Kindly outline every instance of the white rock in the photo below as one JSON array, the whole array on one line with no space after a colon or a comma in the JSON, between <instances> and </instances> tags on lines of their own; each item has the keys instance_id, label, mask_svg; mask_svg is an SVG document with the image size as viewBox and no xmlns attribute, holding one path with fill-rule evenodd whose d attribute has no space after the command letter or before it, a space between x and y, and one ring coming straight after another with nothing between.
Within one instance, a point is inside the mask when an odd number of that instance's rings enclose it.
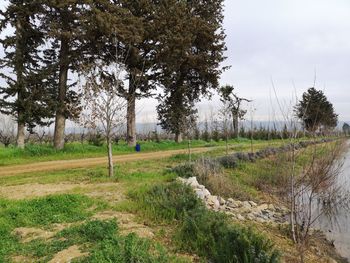
<instances>
[{"instance_id":1,"label":"white rock","mask_svg":"<svg viewBox=\"0 0 350 263\"><path fill-rule=\"evenodd\" d=\"M276 209L274 205L273 204L269 204L268 207L269 210L272 211L276 211Z\"/></svg>"},{"instance_id":2,"label":"white rock","mask_svg":"<svg viewBox=\"0 0 350 263\"><path fill-rule=\"evenodd\" d=\"M211 194L209 191L210 190L205 189L203 191L205 197L207 198L212 195Z\"/></svg>"},{"instance_id":3,"label":"white rock","mask_svg":"<svg viewBox=\"0 0 350 263\"><path fill-rule=\"evenodd\" d=\"M260 205L256 208L261 211L264 210L268 209L268 204L263 204L261 205Z\"/></svg>"},{"instance_id":4,"label":"white rock","mask_svg":"<svg viewBox=\"0 0 350 263\"><path fill-rule=\"evenodd\" d=\"M226 200L230 203L233 203L234 201L234 199L230 198L229 198Z\"/></svg>"},{"instance_id":5,"label":"white rock","mask_svg":"<svg viewBox=\"0 0 350 263\"><path fill-rule=\"evenodd\" d=\"M238 220L244 221L245 220L245 216L244 218L241 214L237 214L236 217Z\"/></svg>"},{"instance_id":6,"label":"white rock","mask_svg":"<svg viewBox=\"0 0 350 263\"><path fill-rule=\"evenodd\" d=\"M196 189L194 190L198 198L202 199L203 201L205 198L205 194L203 190L199 189Z\"/></svg>"},{"instance_id":7,"label":"white rock","mask_svg":"<svg viewBox=\"0 0 350 263\"><path fill-rule=\"evenodd\" d=\"M187 179L187 184L194 188L199 188L200 184L198 182L196 177L191 177Z\"/></svg>"},{"instance_id":8,"label":"white rock","mask_svg":"<svg viewBox=\"0 0 350 263\"><path fill-rule=\"evenodd\" d=\"M248 209L252 207L248 201L243 201L242 203L242 207L246 209Z\"/></svg>"},{"instance_id":9,"label":"white rock","mask_svg":"<svg viewBox=\"0 0 350 263\"><path fill-rule=\"evenodd\" d=\"M238 201L231 200L233 201L230 202L229 200L227 203L228 206L232 208L238 208L242 207L242 202Z\"/></svg>"},{"instance_id":10,"label":"white rock","mask_svg":"<svg viewBox=\"0 0 350 263\"><path fill-rule=\"evenodd\" d=\"M220 205L220 203L217 196L209 196L207 202L207 203L215 209L219 209Z\"/></svg>"},{"instance_id":11,"label":"white rock","mask_svg":"<svg viewBox=\"0 0 350 263\"><path fill-rule=\"evenodd\" d=\"M253 207L257 207L257 204L255 202L251 201L249 201L249 204Z\"/></svg>"},{"instance_id":12,"label":"white rock","mask_svg":"<svg viewBox=\"0 0 350 263\"><path fill-rule=\"evenodd\" d=\"M252 220L257 219L251 214L247 214L246 217L248 220Z\"/></svg>"},{"instance_id":13,"label":"white rock","mask_svg":"<svg viewBox=\"0 0 350 263\"><path fill-rule=\"evenodd\" d=\"M198 189L204 190L205 188L205 186L204 185L200 185L199 184Z\"/></svg>"},{"instance_id":14,"label":"white rock","mask_svg":"<svg viewBox=\"0 0 350 263\"><path fill-rule=\"evenodd\" d=\"M218 200L220 204L220 205L224 205L226 203L225 199L219 196L218 199Z\"/></svg>"}]
</instances>

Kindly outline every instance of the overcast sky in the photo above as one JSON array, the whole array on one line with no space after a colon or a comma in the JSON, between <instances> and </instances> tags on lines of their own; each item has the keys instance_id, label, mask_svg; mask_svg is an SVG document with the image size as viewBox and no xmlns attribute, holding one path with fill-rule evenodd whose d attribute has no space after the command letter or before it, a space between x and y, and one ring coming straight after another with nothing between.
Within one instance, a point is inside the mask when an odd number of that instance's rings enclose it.
<instances>
[{"instance_id":1,"label":"overcast sky","mask_svg":"<svg viewBox=\"0 0 350 263\"><path fill-rule=\"evenodd\" d=\"M273 80L276 90L277 96L281 104L295 100L295 92L300 97L305 90L313 85L315 73L316 72L316 87L323 90L333 104L341 120L350 120L350 71L350 1L345 0L225 0L225 18L224 25L227 36L227 58L226 65L232 65L231 69L224 73L221 80L221 84L233 84L240 95L254 100L253 106L256 110L253 118L259 120L270 120L274 110L276 115L280 115L271 83ZM154 122L156 118L155 109L156 101L152 100L138 101L138 120L145 122ZM211 108L216 109L219 105L218 97L209 101L204 101L198 105L202 117L209 113ZM4 5L4 1L0 0L0 5Z\"/></svg>"}]
</instances>

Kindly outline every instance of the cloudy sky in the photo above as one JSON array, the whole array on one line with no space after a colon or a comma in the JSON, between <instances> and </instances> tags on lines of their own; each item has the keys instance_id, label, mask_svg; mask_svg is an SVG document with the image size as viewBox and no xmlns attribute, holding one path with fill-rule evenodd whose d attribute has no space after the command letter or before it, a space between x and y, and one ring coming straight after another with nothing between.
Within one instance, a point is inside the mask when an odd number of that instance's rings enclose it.
<instances>
[{"instance_id":1,"label":"cloudy sky","mask_svg":"<svg viewBox=\"0 0 350 263\"><path fill-rule=\"evenodd\" d=\"M281 115L277 102L277 97L280 104L290 104L308 88L312 86L316 75L316 85L318 89L322 89L334 105L341 120L350 120L350 72L348 72L350 68L350 1L345 0L225 0L225 18L224 25L227 36L227 58L226 65L232 65L231 69L224 73L221 80L221 84L233 84L240 95L254 100L253 104L248 107L255 108L254 119L259 120L269 120L274 115ZM152 100L138 101L138 120L144 122L154 122L156 118L155 109L156 101ZM198 105L202 118L219 107L219 99L215 96L210 102L204 101ZM276 95L272 87L272 82L274 83ZM0 0L0 5L4 6L4 1Z\"/></svg>"},{"instance_id":2,"label":"cloudy sky","mask_svg":"<svg viewBox=\"0 0 350 263\"><path fill-rule=\"evenodd\" d=\"M231 69L222 76L222 83L230 83L237 87L237 91L244 96L254 99L257 118L266 119L272 110L271 101L277 101L270 82L273 80L279 101L288 103L295 98L295 92L300 97L305 90L313 85L315 73L316 71L316 86L324 91L334 105L342 120L350 120L350 71L350 1L342 0L226 0L225 23L228 50L227 55L227 63L233 65ZM272 103L277 115L279 113L276 103Z\"/></svg>"}]
</instances>

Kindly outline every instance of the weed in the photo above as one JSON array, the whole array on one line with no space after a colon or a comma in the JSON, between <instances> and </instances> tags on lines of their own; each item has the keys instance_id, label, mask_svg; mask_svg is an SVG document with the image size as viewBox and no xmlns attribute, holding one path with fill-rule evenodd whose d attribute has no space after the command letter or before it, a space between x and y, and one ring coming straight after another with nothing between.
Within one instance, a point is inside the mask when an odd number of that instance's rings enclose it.
<instances>
[{"instance_id":1,"label":"weed","mask_svg":"<svg viewBox=\"0 0 350 263\"><path fill-rule=\"evenodd\" d=\"M193 191L190 187L174 182L169 184L157 185L145 192L132 195L133 199L138 203L143 213L149 218L158 222L165 222L172 225L175 222L177 226L175 238L178 246L183 251L196 254L211 262L269 262L279 262L278 254L273 248L272 244L262 236L256 234L254 231L229 224L226 217L222 214L209 211L205 208L203 204L195 195Z\"/></svg>"},{"instance_id":2,"label":"weed","mask_svg":"<svg viewBox=\"0 0 350 263\"><path fill-rule=\"evenodd\" d=\"M216 262L220 263L231 262L243 263L256 262L266 263L279 262L278 252L273 249L272 243L250 229L239 227L228 223L224 215L206 210L196 210L191 214L187 214L178 230L177 236L177 240L181 249L198 255L204 257L211 262Z\"/></svg>"},{"instance_id":3,"label":"weed","mask_svg":"<svg viewBox=\"0 0 350 263\"><path fill-rule=\"evenodd\" d=\"M141 210L149 218L155 221L160 222L170 222L174 220L179 220L183 217L185 213L198 207L203 206L203 203L193 194L193 190L188 186L185 186L180 183L174 182L169 184L161 184L154 186L150 189L146 190L146 192L141 192L139 191L130 193L130 197L136 201L139 205Z\"/></svg>"}]
</instances>

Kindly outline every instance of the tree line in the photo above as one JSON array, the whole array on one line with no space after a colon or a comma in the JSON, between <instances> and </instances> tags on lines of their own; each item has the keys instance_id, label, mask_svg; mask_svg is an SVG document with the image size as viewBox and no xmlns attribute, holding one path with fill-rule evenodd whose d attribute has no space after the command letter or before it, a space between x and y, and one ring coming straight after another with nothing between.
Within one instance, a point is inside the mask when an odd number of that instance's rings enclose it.
<instances>
[{"instance_id":1,"label":"tree line","mask_svg":"<svg viewBox=\"0 0 350 263\"><path fill-rule=\"evenodd\" d=\"M195 103L219 88L219 77L224 69L219 64L224 61L225 37L223 26L223 0L200 1L196 0L181 1L173 0L60 0L9 0L5 10L0 13L0 29L4 36L0 42L4 50L4 55L0 61L0 77L7 83L0 87L0 112L15 117L17 124L17 146L23 148L26 128L30 133L37 126L54 124L54 147L61 150L64 146L64 134L67 119L76 119L80 114L83 106L80 102L81 97L76 76L84 75L86 68L92 69L98 61L103 61L106 66L100 73L101 79L117 82L109 72L108 66L112 66L116 59L124 65L123 83L117 85L118 96L126 100L127 143L132 146L136 144L136 101L141 98L156 97L159 102L157 109L160 125L167 131L175 134L179 142L189 119L196 117Z\"/></svg>"}]
</instances>

